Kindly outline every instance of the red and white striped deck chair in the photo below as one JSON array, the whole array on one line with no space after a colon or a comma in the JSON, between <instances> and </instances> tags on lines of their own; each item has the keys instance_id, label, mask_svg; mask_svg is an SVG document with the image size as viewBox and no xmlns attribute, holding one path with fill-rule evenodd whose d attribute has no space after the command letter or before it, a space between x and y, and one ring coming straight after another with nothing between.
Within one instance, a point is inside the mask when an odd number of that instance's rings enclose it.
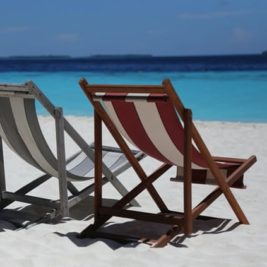
<instances>
[{"instance_id":1,"label":"red and white striped deck chair","mask_svg":"<svg viewBox=\"0 0 267 267\"><path fill-rule=\"evenodd\" d=\"M212 157L209 151L193 123L191 110L185 108L175 91L170 81L166 80L159 86L100 85L89 85L86 80L82 79L80 85L95 109L95 180L95 223L89 226L81 233L81 237L107 236L108 234L96 230L112 216L116 216L168 224L173 226L167 235L161 236L152 246L163 246L173 237L177 230L182 231L186 234L192 234L192 222L214 201L223 193L241 224L249 224L247 219L230 189L230 186L243 187L243 173L256 162L256 157L252 156L247 159L239 159L220 157ZM102 202L102 191L101 178L102 174L101 159L102 144L101 125L103 121L126 156L141 180L137 186L112 207L103 207ZM184 213L178 213L169 210L156 190L152 183L172 166L176 166L183 170L182 174L184 186ZM145 189L150 193L161 213L155 214L124 209L125 205ZM137 160L133 157L125 139L150 156L162 162L162 166L149 176L147 176ZM191 182L205 183L209 182L213 179L218 187L196 206L192 209ZM119 236L109 235L114 239Z\"/></svg>"}]
</instances>

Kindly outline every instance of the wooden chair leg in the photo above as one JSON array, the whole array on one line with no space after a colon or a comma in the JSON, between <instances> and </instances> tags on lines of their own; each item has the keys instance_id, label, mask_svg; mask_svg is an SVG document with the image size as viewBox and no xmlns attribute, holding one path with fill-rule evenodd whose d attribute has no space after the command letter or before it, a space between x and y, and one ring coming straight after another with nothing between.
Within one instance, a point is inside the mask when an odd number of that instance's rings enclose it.
<instances>
[{"instance_id":1,"label":"wooden chair leg","mask_svg":"<svg viewBox=\"0 0 267 267\"><path fill-rule=\"evenodd\" d=\"M95 136L95 193L94 200L95 220L95 224L99 223L100 217L100 209L102 206L102 122L100 117L96 111L94 113L94 120L95 128L94 132Z\"/></svg>"},{"instance_id":2,"label":"wooden chair leg","mask_svg":"<svg viewBox=\"0 0 267 267\"><path fill-rule=\"evenodd\" d=\"M249 224L249 223L244 213L234 195L231 190L229 185L223 176L220 172L217 166L213 163L210 168L221 190L226 198L226 199L234 212L240 222L240 223L245 224Z\"/></svg>"},{"instance_id":3,"label":"wooden chair leg","mask_svg":"<svg viewBox=\"0 0 267 267\"><path fill-rule=\"evenodd\" d=\"M184 230L185 234L190 235L192 232L192 165L192 114L191 110L185 109L184 124L185 137L184 142Z\"/></svg>"},{"instance_id":4,"label":"wooden chair leg","mask_svg":"<svg viewBox=\"0 0 267 267\"><path fill-rule=\"evenodd\" d=\"M2 139L0 136L0 201L2 201L2 192L6 191L5 175L4 166L4 159L3 148Z\"/></svg>"},{"instance_id":5,"label":"wooden chair leg","mask_svg":"<svg viewBox=\"0 0 267 267\"><path fill-rule=\"evenodd\" d=\"M64 217L68 217L69 215L68 198L68 188L66 176L66 164L65 153L64 132L64 123L63 112L61 108L57 108L56 110L55 108L56 128L57 152L58 164L59 180L59 184L60 206L60 216Z\"/></svg>"},{"instance_id":6,"label":"wooden chair leg","mask_svg":"<svg viewBox=\"0 0 267 267\"><path fill-rule=\"evenodd\" d=\"M223 192L221 189L221 187L218 187L204 199L193 209L193 213L192 216L194 219L198 217L201 213L213 203ZM240 176L241 175L245 173L256 161L256 158L257 157L253 156L248 159L226 179L226 183L230 186L236 182ZM247 223L245 224L248 224L248 220Z\"/></svg>"}]
</instances>

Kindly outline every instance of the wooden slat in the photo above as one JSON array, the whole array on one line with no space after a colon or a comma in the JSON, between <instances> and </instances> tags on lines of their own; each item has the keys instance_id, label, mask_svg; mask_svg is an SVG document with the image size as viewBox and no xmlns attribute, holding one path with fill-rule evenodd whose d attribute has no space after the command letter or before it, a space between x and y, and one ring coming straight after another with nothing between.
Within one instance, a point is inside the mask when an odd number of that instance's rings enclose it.
<instances>
[{"instance_id":1,"label":"wooden slat","mask_svg":"<svg viewBox=\"0 0 267 267\"><path fill-rule=\"evenodd\" d=\"M146 101L148 100L148 96L143 94L144 95L127 95L126 100L127 102L131 102ZM165 96L163 97L157 97L159 98L155 100L158 102L165 102L169 99ZM104 98L103 97L98 95L94 95L93 98L94 101L100 101ZM109 96L110 101L112 99L120 100L124 100L124 97L120 98L116 98L116 96ZM152 100L150 99L149 99L150 101Z\"/></svg>"},{"instance_id":2,"label":"wooden slat","mask_svg":"<svg viewBox=\"0 0 267 267\"><path fill-rule=\"evenodd\" d=\"M27 93L15 92L0 91L0 96L3 97L21 97L27 99L32 99L35 97L32 95Z\"/></svg>"},{"instance_id":3,"label":"wooden slat","mask_svg":"<svg viewBox=\"0 0 267 267\"><path fill-rule=\"evenodd\" d=\"M26 194L40 185L46 181L50 178L51 178L51 175L46 174L42 176L41 176L19 189L15 192L13 193L16 194L24 195ZM4 208L14 202L15 200L8 199L4 199L0 204L0 210Z\"/></svg>"},{"instance_id":4,"label":"wooden slat","mask_svg":"<svg viewBox=\"0 0 267 267\"><path fill-rule=\"evenodd\" d=\"M164 93L165 90L164 90L163 86L155 85L102 85L98 84L96 85L90 84L89 85L85 79L81 79L79 83L80 83L81 86L89 92L92 93L97 93L95 92L102 93L100 92L117 93L123 92L126 93L148 93L148 91L151 91L151 93Z\"/></svg>"},{"instance_id":5,"label":"wooden slat","mask_svg":"<svg viewBox=\"0 0 267 267\"><path fill-rule=\"evenodd\" d=\"M29 90L26 85L12 84L0 84L0 91L13 92L29 92Z\"/></svg>"},{"instance_id":6,"label":"wooden slat","mask_svg":"<svg viewBox=\"0 0 267 267\"><path fill-rule=\"evenodd\" d=\"M218 162L233 163L243 163L247 160L245 159L235 158L216 156L211 157L214 158L212 159Z\"/></svg>"},{"instance_id":7,"label":"wooden slat","mask_svg":"<svg viewBox=\"0 0 267 267\"><path fill-rule=\"evenodd\" d=\"M33 204L46 207L56 208L60 205L59 204L52 200L38 197L32 196L16 193L6 191L2 194L4 199L8 199L10 200L23 202L31 204Z\"/></svg>"}]
</instances>

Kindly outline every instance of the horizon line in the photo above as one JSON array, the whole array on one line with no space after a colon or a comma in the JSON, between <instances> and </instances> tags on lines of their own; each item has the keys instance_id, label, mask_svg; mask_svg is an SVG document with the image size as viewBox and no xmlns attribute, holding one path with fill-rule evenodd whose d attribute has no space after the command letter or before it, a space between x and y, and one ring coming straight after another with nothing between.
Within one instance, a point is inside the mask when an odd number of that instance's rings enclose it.
<instances>
[{"instance_id":1,"label":"horizon line","mask_svg":"<svg viewBox=\"0 0 267 267\"><path fill-rule=\"evenodd\" d=\"M97 54L78 56L67 55L57 54L50 54L22 55L18 55L0 56L0 59L4 59L29 58L52 58L73 59L90 58L94 59L115 58L158 58L162 57L166 58L171 57L181 57L179 58L186 57L209 57L230 56L251 56L266 55L267 51L264 51L260 53L245 53L213 54L200 54L178 55L162 55L146 54L142 53L138 54L139 53L133 54L135 53L115 54Z\"/></svg>"}]
</instances>

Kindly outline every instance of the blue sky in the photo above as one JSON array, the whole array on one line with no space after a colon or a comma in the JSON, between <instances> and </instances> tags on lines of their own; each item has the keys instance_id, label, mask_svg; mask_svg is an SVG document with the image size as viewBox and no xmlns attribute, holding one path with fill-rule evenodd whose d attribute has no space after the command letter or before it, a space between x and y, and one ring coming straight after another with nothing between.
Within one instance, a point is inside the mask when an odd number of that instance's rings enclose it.
<instances>
[{"instance_id":1,"label":"blue sky","mask_svg":"<svg viewBox=\"0 0 267 267\"><path fill-rule=\"evenodd\" d=\"M0 56L21 55L40 55L55 54L77 56L86 56L94 54L142 54L165 55L203 55L226 54L258 53L267 49L267 0L147 0L53 0L48 1L34 0L0 0Z\"/></svg>"}]
</instances>

